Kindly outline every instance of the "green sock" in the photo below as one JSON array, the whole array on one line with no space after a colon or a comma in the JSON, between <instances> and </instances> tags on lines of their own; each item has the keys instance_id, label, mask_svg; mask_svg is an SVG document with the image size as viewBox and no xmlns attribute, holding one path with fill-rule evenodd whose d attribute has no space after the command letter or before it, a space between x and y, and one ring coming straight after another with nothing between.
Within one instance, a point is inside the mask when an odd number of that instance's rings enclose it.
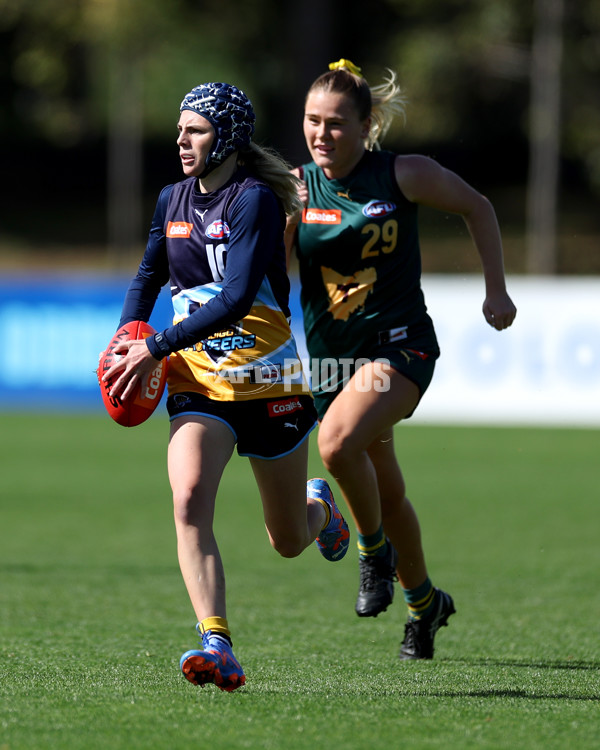
<instances>
[{"instance_id":1,"label":"green sock","mask_svg":"<svg viewBox=\"0 0 600 750\"><path fill-rule=\"evenodd\" d=\"M425 617L432 611L435 597L435 590L428 576L421 585L414 589L403 589L404 597L408 607L409 616L412 621L418 621Z\"/></svg>"},{"instance_id":2,"label":"green sock","mask_svg":"<svg viewBox=\"0 0 600 750\"><path fill-rule=\"evenodd\" d=\"M366 557L381 556L385 554L387 543L383 530L382 524L376 533L369 535L364 535L357 533L358 538L357 545L360 557Z\"/></svg>"}]
</instances>

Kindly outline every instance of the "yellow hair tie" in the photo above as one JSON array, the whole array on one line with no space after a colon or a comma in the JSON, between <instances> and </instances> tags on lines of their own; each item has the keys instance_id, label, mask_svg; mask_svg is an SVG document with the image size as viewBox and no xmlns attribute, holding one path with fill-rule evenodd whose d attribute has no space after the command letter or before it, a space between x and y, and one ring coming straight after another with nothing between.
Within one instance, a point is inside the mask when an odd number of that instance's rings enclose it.
<instances>
[{"instance_id":1,"label":"yellow hair tie","mask_svg":"<svg viewBox=\"0 0 600 750\"><path fill-rule=\"evenodd\" d=\"M342 58L339 61L330 63L329 68L330 70L347 69L351 73L361 78L361 68L360 68L350 61Z\"/></svg>"}]
</instances>

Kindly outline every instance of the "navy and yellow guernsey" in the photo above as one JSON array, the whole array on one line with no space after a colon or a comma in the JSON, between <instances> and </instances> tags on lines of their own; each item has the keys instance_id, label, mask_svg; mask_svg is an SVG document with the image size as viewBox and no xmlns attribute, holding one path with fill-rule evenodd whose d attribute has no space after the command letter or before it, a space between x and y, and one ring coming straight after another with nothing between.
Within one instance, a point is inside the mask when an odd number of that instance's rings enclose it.
<instances>
[{"instance_id":1,"label":"navy and yellow guernsey","mask_svg":"<svg viewBox=\"0 0 600 750\"><path fill-rule=\"evenodd\" d=\"M308 392L289 322L289 282L286 271L283 238L285 215L272 189L240 167L231 179L218 190L203 195L197 188L197 179L190 178L164 189L159 197L146 250L138 271L127 292L120 324L139 319L148 320L160 290L165 283L170 282L174 313L173 325L146 340L149 349L158 359L170 354L168 383L170 395L188 391L199 392L213 399L225 401L271 398Z\"/></svg>"},{"instance_id":2,"label":"navy and yellow guernsey","mask_svg":"<svg viewBox=\"0 0 600 750\"><path fill-rule=\"evenodd\" d=\"M420 281L421 267L416 205L407 200L398 187L394 174L395 154L385 151L367 152L350 175L340 180L328 180L321 169L313 163L302 166L302 176L308 187L309 201L298 227L296 242L302 288L301 299L308 350L311 358L376 357L379 344L397 340L400 345L437 356L439 352L432 322L427 312Z\"/></svg>"}]
</instances>

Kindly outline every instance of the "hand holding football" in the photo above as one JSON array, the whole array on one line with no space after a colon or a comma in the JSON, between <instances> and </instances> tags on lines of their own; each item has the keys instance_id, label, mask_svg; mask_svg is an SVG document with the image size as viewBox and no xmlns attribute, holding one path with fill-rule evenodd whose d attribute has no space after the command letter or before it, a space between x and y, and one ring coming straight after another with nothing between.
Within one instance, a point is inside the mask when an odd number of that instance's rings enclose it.
<instances>
[{"instance_id":1,"label":"hand holding football","mask_svg":"<svg viewBox=\"0 0 600 750\"><path fill-rule=\"evenodd\" d=\"M125 355L115 352L115 348L123 342L144 339L156 332L150 325L143 321L134 321L124 325L116 332L107 348L100 356L97 374L104 405L111 418L120 425L130 427L136 426L146 421L155 410L162 397L167 380L168 359L157 362L155 367L134 387L133 392L126 397L111 395L111 390L117 376L111 377L108 381L103 381L103 375Z\"/></svg>"}]
</instances>

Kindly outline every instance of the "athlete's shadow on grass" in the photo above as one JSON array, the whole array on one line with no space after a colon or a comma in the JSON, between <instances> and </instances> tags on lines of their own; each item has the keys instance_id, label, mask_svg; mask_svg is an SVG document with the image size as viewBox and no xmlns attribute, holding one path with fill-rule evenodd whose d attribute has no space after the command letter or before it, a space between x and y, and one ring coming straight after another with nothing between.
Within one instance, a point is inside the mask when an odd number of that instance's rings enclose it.
<instances>
[{"instance_id":1,"label":"athlete's shadow on grass","mask_svg":"<svg viewBox=\"0 0 600 750\"><path fill-rule=\"evenodd\" d=\"M600 702L600 694L584 695L579 695L571 693L557 693L542 691L516 689L462 690L437 691L426 695L433 695L437 697L476 698L515 698L535 700L556 700L589 701ZM527 661L495 660L485 659L477 661L452 659L447 662L473 666L506 667L532 669L582 671L600 671L600 663L589 661Z\"/></svg>"},{"instance_id":2,"label":"athlete's shadow on grass","mask_svg":"<svg viewBox=\"0 0 600 750\"><path fill-rule=\"evenodd\" d=\"M492 690L454 691L447 691L425 692L420 694L425 697L450 698L510 698L532 700L560 700L586 702L600 702L600 696L596 695L585 696L566 693L541 692L539 693L529 692L522 690L497 690L491 689Z\"/></svg>"},{"instance_id":3,"label":"athlete's shadow on grass","mask_svg":"<svg viewBox=\"0 0 600 750\"><path fill-rule=\"evenodd\" d=\"M467 665L499 667L531 668L553 670L569 670L576 671L581 670L600 671L600 661L570 660L559 661L555 660L542 661L528 660L513 660L507 659L503 660L483 658L478 660L468 659L449 659L445 661L453 663L461 663Z\"/></svg>"}]
</instances>

